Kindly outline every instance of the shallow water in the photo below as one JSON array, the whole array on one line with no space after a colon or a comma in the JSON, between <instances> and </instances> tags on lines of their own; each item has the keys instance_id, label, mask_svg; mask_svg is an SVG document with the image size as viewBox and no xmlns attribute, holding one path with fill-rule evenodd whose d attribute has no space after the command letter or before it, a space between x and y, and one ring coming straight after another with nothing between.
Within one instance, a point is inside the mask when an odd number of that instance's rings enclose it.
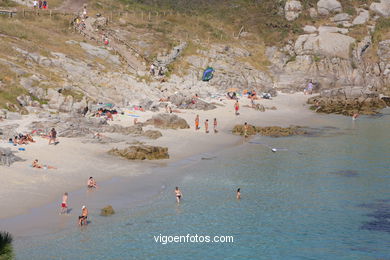
<instances>
[{"instance_id":1,"label":"shallow water","mask_svg":"<svg viewBox=\"0 0 390 260\"><path fill-rule=\"evenodd\" d=\"M354 123L347 117L334 116L327 120L321 133L313 137L266 138L260 137L252 141L262 144L247 144L215 154L209 154L179 162L155 173L161 175L169 172L167 179L161 183L161 193L144 206L118 208L116 215L102 218L92 211L89 226L81 229L76 227L54 234L35 237L20 237L15 240L17 259L166 259L175 257L181 259L238 259L380 259L390 257L390 195L389 191L390 147L390 115L380 117L362 117ZM154 242L154 236L165 235L225 235L234 236L234 243L169 243L165 245ZM181 205L176 205L173 190L176 185L181 187L184 196ZM241 187L242 199L238 202L235 197L235 189ZM279 152L273 153L269 147L279 148Z\"/></svg>"}]
</instances>

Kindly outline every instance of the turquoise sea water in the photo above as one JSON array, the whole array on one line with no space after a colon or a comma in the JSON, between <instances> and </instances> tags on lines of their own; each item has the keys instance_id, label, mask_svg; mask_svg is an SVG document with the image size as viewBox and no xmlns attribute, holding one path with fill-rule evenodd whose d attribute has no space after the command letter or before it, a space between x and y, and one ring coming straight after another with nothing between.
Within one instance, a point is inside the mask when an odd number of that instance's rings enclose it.
<instances>
[{"instance_id":1,"label":"turquoise sea water","mask_svg":"<svg viewBox=\"0 0 390 260\"><path fill-rule=\"evenodd\" d=\"M379 117L363 117L353 123L350 118L334 116L323 124L318 134L311 137L267 138L259 137L246 144L212 155L203 155L210 160L185 160L154 173L167 176L161 183L161 192L149 202L141 206L117 208L117 214L111 217L102 217L91 211L90 226L81 229L76 226L56 234L16 238L15 246L18 259L194 259L390 259L390 115ZM234 236L234 243L169 243L165 245L155 242L154 237L161 235L170 236L181 235ZM176 185L180 187L184 195L181 205L176 205L173 190ZM238 202L235 197L235 189L241 187L242 199ZM269 147L281 148L274 154Z\"/></svg>"}]
</instances>

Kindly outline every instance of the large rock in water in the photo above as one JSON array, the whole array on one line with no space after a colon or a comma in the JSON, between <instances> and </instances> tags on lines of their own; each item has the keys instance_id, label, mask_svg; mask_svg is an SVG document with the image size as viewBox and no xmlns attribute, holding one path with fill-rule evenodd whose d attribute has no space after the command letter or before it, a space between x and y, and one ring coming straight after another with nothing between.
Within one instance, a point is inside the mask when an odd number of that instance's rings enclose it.
<instances>
[{"instance_id":1,"label":"large rock in water","mask_svg":"<svg viewBox=\"0 0 390 260\"><path fill-rule=\"evenodd\" d=\"M146 159L150 160L169 159L168 148L166 147L153 146L145 145L140 145L138 146L130 146L124 149L119 149L115 148L110 150L109 154L118 156L131 160L144 160Z\"/></svg>"},{"instance_id":2,"label":"large rock in water","mask_svg":"<svg viewBox=\"0 0 390 260\"><path fill-rule=\"evenodd\" d=\"M378 110L382 109L386 107L386 102L382 99L379 98L379 94L375 92L365 91L359 87L353 87L355 88L335 89L331 90L322 92L321 95L313 97L308 100L308 104L312 104L311 108L317 112L331 114L331 113L344 115L351 116L356 113L361 114L368 115L377 114Z\"/></svg>"},{"instance_id":3,"label":"large rock in water","mask_svg":"<svg viewBox=\"0 0 390 260\"><path fill-rule=\"evenodd\" d=\"M389 17L390 15L390 0L381 0L380 3L375 2L370 5L370 10L374 12L379 15L386 17Z\"/></svg>"},{"instance_id":4,"label":"large rock in water","mask_svg":"<svg viewBox=\"0 0 390 260\"><path fill-rule=\"evenodd\" d=\"M342 7L340 3L336 0L319 0L317 4L318 13L322 15L327 15L330 13L337 13L342 12Z\"/></svg>"},{"instance_id":5,"label":"large rock in water","mask_svg":"<svg viewBox=\"0 0 390 260\"><path fill-rule=\"evenodd\" d=\"M285 137L295 135L303 135L307 133L306 131L302 129L302 127L295 126L285 127L274 126L268 127L258 127L250 125L248 125L248 128L247 135L254 135L259 134L264 136L277 137ZM232 129L233 134L244 135L244 125L237 125Z\"/></svg>"},{"instance_id":6,"label":"large rock in water","mask_svg":"<svg viewBox=\"0 0 390 260\"><path fill-rule=\"evenodd\" d=\"M101 214L99 215L104 216L110 216L114 214L115 214L115 212L112 206L110 205L107 206L102 209L101 210Z\"/></svg>"},{"instance_id":7,"label":"large rock in water","mask_svg":"<svg viewBox=\"0 0 390 260\"><path fill-rule=\"evenodd\" d=\"M181 118L176 115L172 114L159 114L154 116L150 119L145 122L146 125L153 125L158 128L165 129L187 129L191 127L188 124L185 119Z\"/></svg>"}]
</instances>

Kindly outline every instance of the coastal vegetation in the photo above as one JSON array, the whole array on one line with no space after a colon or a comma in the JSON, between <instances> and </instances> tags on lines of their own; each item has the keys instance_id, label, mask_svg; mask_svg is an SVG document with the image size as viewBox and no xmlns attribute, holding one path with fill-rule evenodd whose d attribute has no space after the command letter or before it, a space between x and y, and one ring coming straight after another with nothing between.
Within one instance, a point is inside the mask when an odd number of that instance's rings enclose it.
<instances>
[{"instance_id":1,"label":"coastal vegetation","mask_svg":"<svg viewBox=\"0 0 390 260\"><path fill-rule=\"evenodd\" d=\"M12 244L13 239L11 234L7 232L1 231L0 232L0 260L10 260L14 259Z\"/></svg>"}]
</instances>

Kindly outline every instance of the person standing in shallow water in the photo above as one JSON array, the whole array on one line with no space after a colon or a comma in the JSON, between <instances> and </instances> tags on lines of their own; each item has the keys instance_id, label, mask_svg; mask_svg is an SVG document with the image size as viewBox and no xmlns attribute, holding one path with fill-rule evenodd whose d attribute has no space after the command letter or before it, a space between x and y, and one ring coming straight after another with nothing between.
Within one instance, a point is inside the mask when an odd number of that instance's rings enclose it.
<instances>
[{"instance_id":1,"label":"person standing in shallow water","mask_svg":"<svg viewBox=\"0 0 390 260\"><path fill-rule=\"evenodd\" d=\"M239 104L238 100L237 100L234 105L235 113L236 116L240 115L239 114Z\"/></svg>"},{"instance_id":2,"label":"person standing in shallow water","mask_svg":"<svg viewBox=\"0 0 390 260\"><path fill-rule=\"evenodd\" d=\"M208 127L209 129L209 123L207 118L205 121L205 133L209 133Z\"/></svg>"},{"instance_id":3,"label":"person standing in shallow water","mask_svg":"<svg viewBox=\"0 0 390 260\"><path fill-rule=\"evenodd\" d=\"M68 198L68 194L69 193L65 192L62 198L62 201L60 214L67 214L68 212L68 207L67 202Z\"/></svg>"},{"instance_id":4,"label":"person standing in shallow water","mask_svg":"<svg viewBox=\"0 0 390 260\"><path fill-rule=\"evenodd\" d=\"M240 188L238 188L237 191L236 196L237 200L240 200L241 198Z\"/></svg>"},{"instance_id":5,"label":"person standing in shallow water","mask_svg":"<svg viewBox=\"0 0 390 260\"><path fill-rule=\"evenodd\" d=\"M179 188L177 186L175 189L175 194L177 203L179 204L181 200L182 196L182 194Z\"/></svg>"}]
</instances>

